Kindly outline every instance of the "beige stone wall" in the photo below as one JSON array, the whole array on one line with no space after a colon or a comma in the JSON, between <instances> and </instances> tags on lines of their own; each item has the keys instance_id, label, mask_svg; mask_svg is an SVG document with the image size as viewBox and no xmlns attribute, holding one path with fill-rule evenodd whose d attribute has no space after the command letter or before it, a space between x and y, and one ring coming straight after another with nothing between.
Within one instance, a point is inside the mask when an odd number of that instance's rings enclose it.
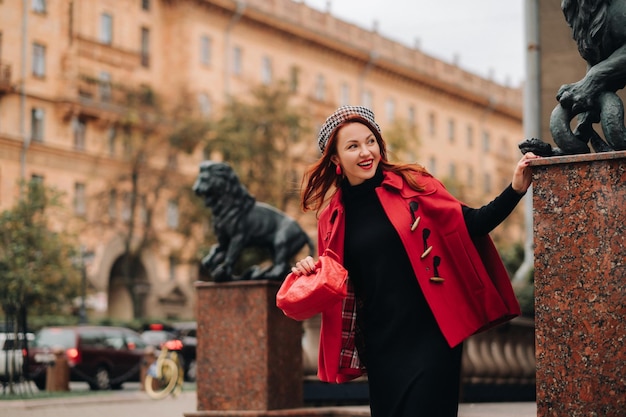
<instances>
[{"instance_id":1,"label":"beige stone wall","mask_svg":"<svg viewBox=\"0 0 626 417\"><path fill-rule=\"evenodd\" d=\"M11 89L0 84L0 209L11 207L17 197L16 180L20 177L21 123L20 89L23 84L25 92L24 134L30 136L30 110L38 106L46 111L44 143L32 143L27 151L26 179L35 173L67 193L67 205L71 207L75 182L85 183L90 197L108 191L111 179L125 167L121 143L111 157L108 150L108 130L120 116L103 102L96 84L85 82L85 78L98 79L104 71L110 74L113 83L131 86L148 85L172 107L184 97L195 106L200 94L206 94L211 103L211 117L219 117L220 108L229 95L243 97L262 81L262 63L265 58L271 59L272 81L289 80L293 67L298 68L299 80L296 101L306 108L315 129L340 104L361 104L364 90L368 92L383 133L390 130L395 120L407 120L413 108L418 139L400 159L420 162L449 184L462 200L477 207L495 197L508 182L519 153L516 144L523 139L521 90L502 86L379 35L292 0L249 0L239 14L234 0L204 0L150 1L151 9L144 12L136 0L103 0L81 1L47 1L48 9L43 15L28 9L25 78L21 80L22 34L22 5L17 2L0 2L1 64L11 66ZM145 251L142 259L151 288L146 303L146 316L192 316L194 296L192 284L197 274L197 265L179 265L174 283L169 278L169 255L183 245L185 237L165 228L166 191L156 213L156 228L163 244ZM91 198L86 216L57 224L81 230L80 241L94 251L95 257L88 270L90 284L99 291L108 292L113 266L123 251L118 228L104 229L94 227L103 201ZM494 235L503 245L523 241L523 218L521 206ZM318 157L314 131L293 151L300 173ZM190 155L180 155L177 176L192 182L202 157L200 150ZM71 119L78 114L87 117L86 149L74 149ZM36 42L46 46L46 77L32 77L32 44ZM113 17L113 41L109 46L100 42L100 19L103 12ZM315 213L302 214L295 204L287 210L315 237ZM129 316L127 295L118 295L109 314L119 318ZM141 65L140 36L142 27L150 32L149 65ZM160 299L181 290L188 299L184 306L164 305ZM211 59L207 65L200 61L201 37L211 39ZM234 76L232 63L234 46L242 50L242 73ZM320 76L324 79L324 97L316 95ZM156 154L151 162L162 166L165 156ZM346 103L342 99L344 85L349 89ZM394 115L388 114L390 102L394 102ZM454 136L448 135L451 122L454 126ZM451 178L451 166L455 166L455 178Z\"/></svg>"},{"instance_id":2,"label":"beige stone wall","mask_svg":"<svg viewBox=\"0 0 626 417\"><path fill-rule=\"evenodd\" d=\"M560 7L560 2L541 0L539 14L540 18L539 27L540 27L541 93L542 118L541 123L542 140L553 143L549 128L550 115L557 103L556 95L561 85L578 81L586 74L586 63L579 55L569 27L566 22Z\"/></svg>"},{"instance_id":3,"label":"beige stone wall","mask_svg":"<svg viewBox=\"0 0 626 417\"><path fill-rule=\"evenodd\" d=\"M576 44L572 37L571 31L563 15L559 2L548 0L539 0L539 12L541 77L541 123L542 141L554 143L549 128L550 115L557 103L556 96L561 85L577 82L585 76L587 65L578 52ZM623 89L617 93L624 102L626 99L626 93ZM602 136L601 130L598 125L596 131Z\"/></svg>"}]
</instances>

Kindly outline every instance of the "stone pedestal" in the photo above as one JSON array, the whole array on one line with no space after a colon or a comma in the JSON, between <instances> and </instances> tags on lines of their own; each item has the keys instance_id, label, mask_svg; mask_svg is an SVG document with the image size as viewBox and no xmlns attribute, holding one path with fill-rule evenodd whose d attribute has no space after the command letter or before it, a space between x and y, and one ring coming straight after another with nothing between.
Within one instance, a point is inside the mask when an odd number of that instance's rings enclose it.
<instances>
[{"instance_id":1,"label":"stone pedestal","mask_svg":"<svg viewBox=\"0 0 626 417\"><path fill-rule=\"evenodd\" d=\"M607 153L548 158L533 162L533 188L535 256L536 357L537 369L537 416L583 416L624 417L626 408L626 152Z\"/></svg>"},{"instance_id":2,"label":"stone pedestal","mask_svg":"<svg viewBox=\"0 0 626 417\"><path fill-rule=\"evenodd\" d=\"M303 407L302 328L301 323L288 318L276 307L275 297L281 283L268 281L242 281L229 283L196 282L197 300L197 363L198 367L197 390L197 412L188 414L194 416L231 414L236 410L255 410L259 411Z\"/></svg>"}]
</instances>

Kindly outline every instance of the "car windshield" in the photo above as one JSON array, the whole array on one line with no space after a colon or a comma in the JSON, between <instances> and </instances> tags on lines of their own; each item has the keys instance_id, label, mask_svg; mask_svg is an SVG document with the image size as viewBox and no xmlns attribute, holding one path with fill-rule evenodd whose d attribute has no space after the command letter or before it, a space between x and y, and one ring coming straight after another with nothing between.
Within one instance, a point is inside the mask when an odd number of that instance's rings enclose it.
<instances>
[{"instance_id":1,"label":"car windshield","mask_svg":"<svg viewBox=\"0 0 626 417\"><path fill-rule=\"evenodd\" d=\"M36 336L33 345L36 347L58 347L66 349L75 347L76 340L74 331L68 329L54 328L47 329L42 329Z\"/></svg>"},{"instance_id":2,"label":"car windshield","mask_svg":"<svg viewBox=\"0 0 626 417\"><path fill-rule=\"evenodd\" d=\"M169 332L163 331L146 331L141 334L141 338L147 343L151 345L157 346L166 341L174 338L174 334Z\"/></svg>"}]
</instances>

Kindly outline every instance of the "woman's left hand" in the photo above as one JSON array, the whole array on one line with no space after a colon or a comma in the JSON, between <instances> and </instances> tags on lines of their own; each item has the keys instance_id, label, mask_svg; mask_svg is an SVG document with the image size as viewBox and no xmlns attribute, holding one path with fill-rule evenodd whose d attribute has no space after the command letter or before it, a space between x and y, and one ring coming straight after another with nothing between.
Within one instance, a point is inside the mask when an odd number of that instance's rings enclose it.
<instances>
[{"instance_id":1,"label":"woman's left hand","mask_svg":"<svg viewBox=\"0 0 626 417\"><path fill-rule=\"evenodd\" d=\"M512 182L512 186L513 190L520 194L524 194L530 186L532 182L532 171L529 167L529 160L541 158L530 151L529 153L524 154L517 164L514 172Z\"/></svg>"}]
</instances>

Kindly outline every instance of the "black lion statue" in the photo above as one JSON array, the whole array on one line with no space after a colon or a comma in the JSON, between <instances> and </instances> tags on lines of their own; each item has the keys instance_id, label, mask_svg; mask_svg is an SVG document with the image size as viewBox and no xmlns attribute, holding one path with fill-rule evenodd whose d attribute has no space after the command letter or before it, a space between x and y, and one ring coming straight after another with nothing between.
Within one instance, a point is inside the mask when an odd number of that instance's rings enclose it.
<instances>
[{"instance_id":1,"label":"black lion statue","mask_svg":"<svg viewBox=\"0 0 626 417\"><path fill-rule=\"evenodd\" d=\"M309 254L314 255L314 245L312 241L295 220L288 216L283 212L267 204L257 202L242 184L233 169L226 163L211 161L203 161L199 168L199 174L193 186L194 193L203 198L206 206L212 210L214 231L218 241L202 261L202 265L209 273L215 282L222 282L236 280L283 280L291 269L290 261L306 244L309 248ZM255 265L238 277L232 276L235 263L244 249L249 247L265 248L271 253L273 264L264 268Z\"/></svg>"},{"instance_id":2,"label":"black lion statue","mask_svg":"<svg viewBox=\"0 0 626 417\"><path fill-rule=\"evenodd\" d=\"M532 151L543 156L590 153L589 143L598 152L626 150L626 128L624 124L624 106L616 91L623 89L626 83L626 0L561 0L561 7L567 23L572 31L572 37L576 41L580 55L588 63L588 69L584 78L575 83L563 85L559 90L556 97L559 102L552 112L550 120L550 130L553 138L558 147L553 149L535 138L520 144L522 152ZM593 123L600 123L605 139L603 140L593 128ZM570 123L577 116L577 127L572 131Z\"/></svg>"}]
</instances>

